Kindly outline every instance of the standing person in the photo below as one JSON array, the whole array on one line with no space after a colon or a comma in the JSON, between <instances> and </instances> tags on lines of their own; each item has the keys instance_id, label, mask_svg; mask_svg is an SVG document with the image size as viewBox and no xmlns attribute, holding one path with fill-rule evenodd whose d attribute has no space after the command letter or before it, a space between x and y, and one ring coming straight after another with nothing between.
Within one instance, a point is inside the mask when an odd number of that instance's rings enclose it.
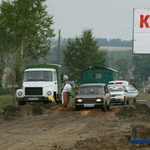
<instances>
[{"instance_id":1,"label":"standing person","mask_svg":"<svg viewBox=\"0 0 150 150\"><path fill-rule=\"evenodd\" d=\"M130 81L131 86L132 84L137 90L137 88L134 82L132 81Z\"/></svg>"},{"instance_id":2,"label":"standing person","mask_svg":"<svg viewBox=\"0 0 150 150\"><path fill-rule=\"evenodd\" d=\"M74 96L72 92L71 93L71 89L75 83L74 81L69 82L71 83L66 83L63 89L62 94L62 102L63 106L67 107L69 103L69 96L72 96L74 99Z\"/></svg>"}]
</instances>

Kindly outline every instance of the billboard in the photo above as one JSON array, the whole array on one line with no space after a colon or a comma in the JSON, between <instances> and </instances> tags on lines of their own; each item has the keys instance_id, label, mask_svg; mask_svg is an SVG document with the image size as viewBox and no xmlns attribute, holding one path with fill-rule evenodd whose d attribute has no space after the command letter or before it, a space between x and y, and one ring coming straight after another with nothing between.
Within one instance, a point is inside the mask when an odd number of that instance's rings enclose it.
<instances>
[{"instance_id":1,"label":"billboard","mask_svg":"<svg viewBox=\"0 0 150 150\"><path fill-rule=\"evenodd\" d=\"M133 12L134 16L133 23L133 54L150 54L150 10L149 8L145 8L139 9L134 8Z\"/></svg>"}]
</instances>

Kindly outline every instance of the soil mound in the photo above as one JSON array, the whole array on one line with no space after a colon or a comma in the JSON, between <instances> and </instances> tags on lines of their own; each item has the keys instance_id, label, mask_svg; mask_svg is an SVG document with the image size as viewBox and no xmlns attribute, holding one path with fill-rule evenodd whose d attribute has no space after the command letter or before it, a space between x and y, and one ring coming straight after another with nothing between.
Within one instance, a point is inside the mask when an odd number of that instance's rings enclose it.
<instances>
[{"instance_id":1,"label":"soil mound","mask_svg":"<svg viewBox=\"0 0 150 150\"><path fill-rule=\"evenodd\" d=\"M132 139L150 139L150 127L149 127L142 125L135 125L137 126L133 126L132 131Z\"/></svg>"},{"instance_id":2,"label":"soil mound","mask_svg":"<svg viewBox=\"0 0 150 150\"><path fill-rule=\"evenodd\" d=\"M115 113L115 115L121 119L123 118L138 119L144 120L146 121L150 121L150 108L145 104L141 104L135 103L134 105L130 106L123 107L122 109Z\"/></svg>"},{"instance_id":3,"label":"soil mound","mask_svg":"<svg viewBox=\"0 0 150 150\"><path fill-rule=\"evenodd\" d=\"M37 102L33 102L29 103L25 104L27 105L17 106L8 106L4 109L3 116L4 119L8 120L12 119L16 117L21 117L29 115L35 116L38 115L42 115L47 109L54 110L59 108L60 106L56 104L54 103L49 103L45 104L47 103ZM55 106L57 105L57 107Z\"/></svg>"}]
</instances>

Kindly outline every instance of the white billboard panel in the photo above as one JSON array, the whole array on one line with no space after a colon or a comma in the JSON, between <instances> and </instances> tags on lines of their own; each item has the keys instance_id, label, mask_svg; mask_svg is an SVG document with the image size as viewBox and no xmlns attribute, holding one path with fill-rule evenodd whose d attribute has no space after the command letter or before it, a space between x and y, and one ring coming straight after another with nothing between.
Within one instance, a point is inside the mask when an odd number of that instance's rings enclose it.
<instances>
[{"instance_id":1,"label":"white billboard panel","mask_svg":"<svg viewBox=\"0 0 150 150\"><path fill-rule=\"evenodd\" d=\"M134 15L133 32L133 54L150 54L150 10L149 8L141 9L136 9L134 7Z\"/></svg>"}]
</instances>

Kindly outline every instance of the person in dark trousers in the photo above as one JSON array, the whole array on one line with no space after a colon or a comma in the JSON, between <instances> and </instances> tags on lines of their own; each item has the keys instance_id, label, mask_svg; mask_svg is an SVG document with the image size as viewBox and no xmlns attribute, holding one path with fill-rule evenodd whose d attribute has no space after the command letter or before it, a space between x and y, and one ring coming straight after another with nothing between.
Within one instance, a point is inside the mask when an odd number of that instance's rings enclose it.
<instances>
[{"instance_id":1,"label":"person in dark trousers","mask_svg":"<svg viewBox=\"0 0 150 150\"><path fill-rule=\"evenodd\" d=\"M130 81L131 86L132 84L137 90L136 84L132 81ZM136 97L133 101L134 104L136 101Z\"/></svg>"},{"instance_id":2,"label":"person in dark trousers","mask_svg":"<svg viewBox=\"0 0 150 150\"><path fill-rule=\"evenodd\" d=\"M130 81L131 86L132 84L137 90L136 84L132 81Z\"/></svg>"}]
</instances>

